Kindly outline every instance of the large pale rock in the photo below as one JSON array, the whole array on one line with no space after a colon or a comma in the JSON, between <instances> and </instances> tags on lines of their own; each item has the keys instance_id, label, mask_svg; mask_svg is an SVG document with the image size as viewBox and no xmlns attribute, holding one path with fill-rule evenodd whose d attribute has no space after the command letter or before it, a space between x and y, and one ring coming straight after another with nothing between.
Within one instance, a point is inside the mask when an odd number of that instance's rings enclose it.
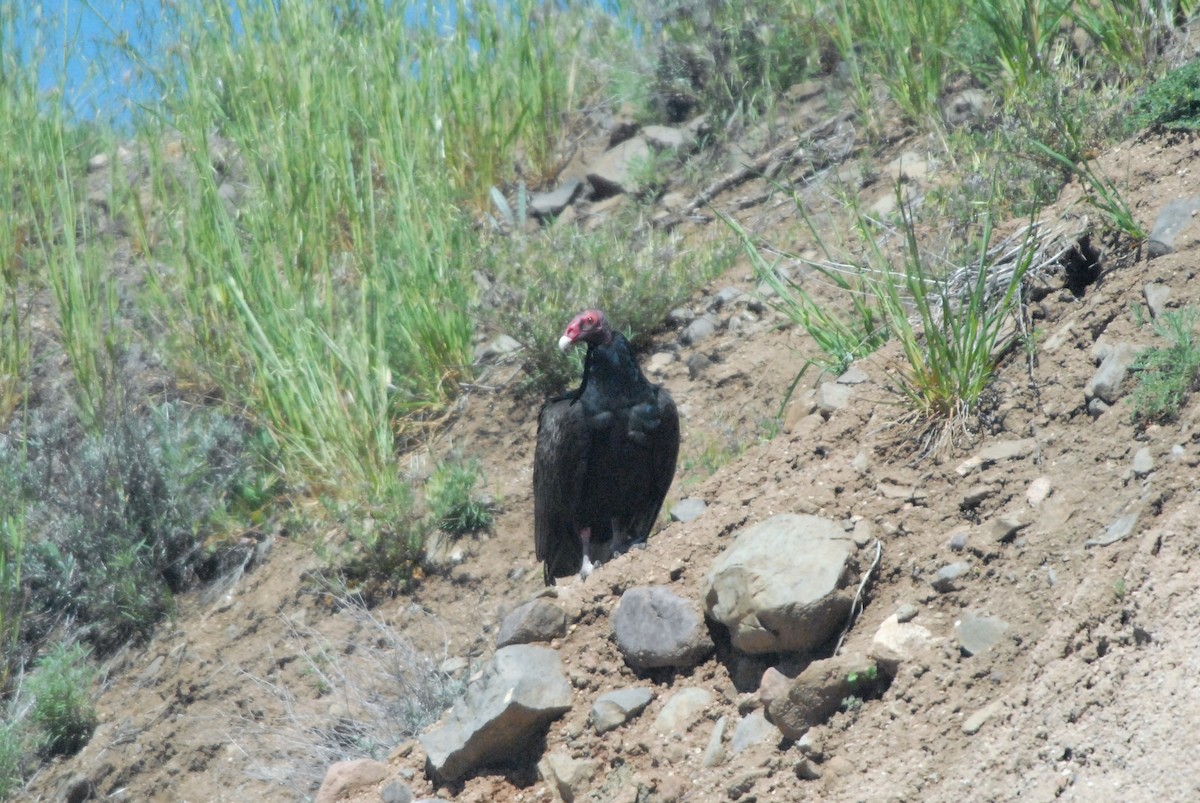
<instances>
[{"instance_id":1,"label":"large pale rock","mask_svg":"<svg viewBox=\"0 0 1200 803\"><path fill-rule=\"evenodd\" d=\"M787 694L772 701L768 709L770 719L788 739L799 739L809 728L827 721L839 708L843 700L852 696L863 698L876 697L887 681L872 660L860 654L847 654L812 662L792 683Z\"/></svg>"},{"instance_id":2,"label":"large pale rock","mask_svg":"<svg viewBox=\"0 0 1200 803\"><path fill-rule=\"evenodd\" d=\"M562 800L566 803L572 803L594 775L596 768L596 761L587 759L576 759L565 752L560 750L546 754L538 764L539 776L554 787Z\"/></svg>"},{"instance_id":3,"label":"large pale rock","mask_svg":"<svg viewBox=\"0 0 1200 803\"><path fill-rule=\"evenodd\" d=\"M502 622L497 635L497 647L500 648L515 644L525 644L537 642L546 642L565 635L567 627L566 615L562 608L545 598L536 598L512 611Z\"/></svg>"},{"instance_id":4,"label":"large pale rock","mask_svg":"<svg viewBox=\"0 0 1200 803\"><path fill-rule=\"evenodd\" d=\"M629 589L623 594L612 621L617 646L629 665L638 670L668 667L692 667L715 648L702 616L693 605L666 588L659 586L642 586Z\"/></svg>"},{"instance_id":5,"label":"large pale rock","mask_svg":"<svg viewBox=\"0 0 1200 803\"><path fill-rule=\"evenodd\" d=\"M645 138L637 135L609 149L600 156L587 172L587 180L592 186L594 198L601 199L625 193L635 189L632 185L633 178L639 166L651 158L651 149Z\"/></svg>"},{"instance_id":6,"label":"large pale rock","mask_svg":"<svg viewBox=\"0 0 1200 803\"><path fill-rule=\"evenodd\" d=\"M1084 394L1087 400L1099 399L1110 406L1115 403L1120 394L1120 388L1126 373L1137 357L1138 349L1131 344L1121 343L1108 349L1092 379L1085 385Z\"/></svg>"},{"instance_id":7,"label":"large pale rock","mask_svg":"<svg viewBox=\"0 0 1200 803\"><path fill-rule=\"evenodd\" d=\"M890 676L897 674L900 664L913 660L918 655L930 649L935 643L931 632L927 628L912 622L901 622L898 614L891 614L880 626L872 640L870 655Z\"/></svg>"},{"instance_id":8,"label":"large pale rock","mask_svg":"<svg viewBox=\"0 0 1200 803\"><path fill-rule=\"evenodd\" d=\"M652 689L645 687L631 687L612 691L600 696L592 706L592 721L597 733L602 734L614 729L640 714L653 698L654 694Z\"/></svg>"},{"instance_id":9,"label":"large pale rock","mask_svg":"<svg viewBox=\"0 0 1200 803\"><path fill-rule=\"evenodd\" d=\"M735 648L746 653L758 653L807 650L826 642L844 623L852 602L852 591L847 590L852 542L840 525L830 520L810 515L780 514L740 532L731 547L720 556L706 577L705 602L708 615L729 628Z\"/></svg>"},{"instance_id":10,"label":"large pale rock","mask_svg":"<svg viewBox=\"0 0 1200 803\"><path fill-rule=\"evenodd\" d=\"M439 725L421 736L420 740L427 754L429 772L444 782L453 782L483 764L511 759L526 751L549 723L571 707L571 688L564 675L558 654L550 648L530 645L514 645L499 649L476 681L471 684Z\"/></svg>"},{"instance_id":11,"label":"large pale rock","mask_svg":"<svg viewBox=\"0 0 1200 803\"><path fill-rule=\"evenodd\" d=\"M713 704L714 700L712 693L705 689L694 687L688 687L678 691L667 700L654 723L655 729L661 733L675 733L685 731L703 716Z\"/></svg>"},{"instance_id":12,"label":"large pale rock","mask_svg":"<svg viewBox=\"0 0 1200 803\"><path fill-rule=\"evenodd\" d=\"M317 803L334 803L351 795L365 787L379 784L387 777L388 771L387 765L371 759L359 759L338 762L330 766L315 799Z\"/></svg>"}]
</instances>

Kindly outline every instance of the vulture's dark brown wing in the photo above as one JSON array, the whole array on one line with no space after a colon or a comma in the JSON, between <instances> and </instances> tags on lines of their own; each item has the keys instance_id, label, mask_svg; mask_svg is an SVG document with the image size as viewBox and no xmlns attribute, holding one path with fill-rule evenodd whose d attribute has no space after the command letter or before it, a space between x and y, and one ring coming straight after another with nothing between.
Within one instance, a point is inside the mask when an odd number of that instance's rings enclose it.
<instances>
[{"instance_id":1,"label":"vulture's dark brown wing","mask_svg":"<svg viewBox=\"0 0 1200 803\"><path fill-rule=\"evenodd\" d=\"M582 546L576 530L575 514L579 509L587 467L588 430L582 403L568 398L547 402L540 412L534 463L535 544L537 559L544 562L544 576L547 584L553 584L554 578L568 576L579 572L582 565Z\"/></svg>"},{"instance_id":2,"label":"vulture's dark brown wing","mask_svg":"<svg viewBox=\"0 0 1200 803\"><path fill-rule=\"evenodd\" d=\"M635 406L630 410L628 436L632 444L641 454L643 458L629 467L630 474L627 495L628 502L617 521L617 539L626 545L646 540L657 518L666 495L673 481L680 442L680 430L677 410L671 395L661 387L653 386L652 399Z\"/></svg>"}]
</instances>

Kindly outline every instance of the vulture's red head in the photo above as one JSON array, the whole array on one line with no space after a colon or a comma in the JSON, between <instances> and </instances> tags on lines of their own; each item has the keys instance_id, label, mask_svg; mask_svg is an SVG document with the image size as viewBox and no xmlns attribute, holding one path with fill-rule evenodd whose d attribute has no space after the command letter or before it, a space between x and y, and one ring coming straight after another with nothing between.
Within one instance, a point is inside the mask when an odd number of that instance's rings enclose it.
<instances>
[{"instance_id":1,"label":"vulture's red head","mask_svg":"<svg viewBox=\"0 0 1200 803\"><path fill-rule=\"evenodd\" d=\"M578 314L568 325L558 343L560 350L565 351L580 343L586 343L599 346L608 344L612 339L612 332L608 321L603 312L595 309L589 309Z\"/></svg>"}]
</instances>

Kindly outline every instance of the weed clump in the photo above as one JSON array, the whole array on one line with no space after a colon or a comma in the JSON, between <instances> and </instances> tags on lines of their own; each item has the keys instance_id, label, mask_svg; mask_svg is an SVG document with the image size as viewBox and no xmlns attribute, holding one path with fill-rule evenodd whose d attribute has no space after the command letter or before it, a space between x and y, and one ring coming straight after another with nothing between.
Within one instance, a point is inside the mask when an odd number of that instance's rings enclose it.
<instances>
[{"instance_id":1,"label":"weed clump","mask_svg":"<svg viewBox=\"0 0 1200 803\"><path fill-rule=\"evenodd\" d=\"M1169 130L1200 130L1200 61L1196 61L1168 73L1162 78L1148 87L1143 95L1136 102L1130 124L1135 130L1154 126L1161 126Z\"/></svg>"},{"instance_id":2,"label":"weed clump","mask_svg":"<svg viewBox=\"0 0 1200 803\"><path fill-rule=\"evenodd\" d=\"M70 645L58 644L41 658L29 679L28 691L33 700L29 718L37 730L41 752L50 757L72 755L84 746L90 738L98 721L89 688L96 676L96 670L88 664L89 651L80 644Z\"/></svg>"},{"instance_id":3,"label":"weed clump","mask_svg":"<svg viewBox=\"0 0 1200 803\"><path fill-rule=\"evenodd\" d=\"M482 468L477 460L450 460L439 465L428 481L426 495L430 516L436 526L446 532L457 535L485 529L492 524L492 510L488 499L476 493L476 487L483 479Z\"/></svg>"},{"instance_id":4,"label":"weed clump","mask_svg":"<svg viewBox=\"0 0 1200 803\"><path fill-rule=\"evenodd\" d=\"M1168 341L1167 347L1150 349L1140 354L1133 368L1138 372L1138 381L1133 397L1135 422L1142 424L1157 422L1164 423L1175 420L1191 392L1197 389L1200 378L1200 345L1197 341L1196 326L1200 312L1192 306L1179 310L1166 311L1155 321L1154 328L1157 334Z\"/></svg>"}]
</instances>

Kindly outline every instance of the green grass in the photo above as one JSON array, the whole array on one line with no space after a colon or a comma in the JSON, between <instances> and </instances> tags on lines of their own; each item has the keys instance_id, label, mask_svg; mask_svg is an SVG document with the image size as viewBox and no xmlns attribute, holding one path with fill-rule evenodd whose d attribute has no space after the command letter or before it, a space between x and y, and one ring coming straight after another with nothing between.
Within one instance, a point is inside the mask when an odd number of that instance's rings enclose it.
<instances>
[{"instance_id":1,"label":"green grass","mask_svg":"<svg viewBox=\"0 0 1200 803\"><path fill-rule=\"evenodd\" d=\"M79 645L57 644L40 659L29 677L26 690L33 702L28 719L36 732L41 751L48 756L66 756L74 754L88 742L98 722L93 700L91 686L98 673L88 662L88 651Z\"/></svg>"},{"instance_id":2,"label":"green grass","mask_svg":"<svg viewBox=\"0 0 1200 803\"><path fill-rule=\"evenodd\" d=\"M1161 126L1170 130L1200 130L1200 61L1195 61L1168 73L1147 88L1134 104L1134 112L1129 122L1130 128L1136 130L1154 126Z\"/></svg>"},{"instance_id":3,"label":"green grass","mask_svg":"<svg viewBox=\"0 0 1200 803\"><path fill-rule=\"evenodd\" d=\"M1200 381L1200 342L1197 338L1196 325L1200 317L1200 312L1192 306L1181 309L1165 311L1154 323L1155 332L1168 342L1166 346L1149 349L1141 353L1133 366L1137 377L1137 383L1133 394L1134 420L1140 424L1173 422Z\"/></svg>"},{"instance_id":4,"label":"green grass","mask_svg":"<svg viewBox=\"0 0 1200 803\"><path fill-rule=\"evenodd\" d=\"M457 535L488 529L492 522L492 508L488 501L477 493L477 487L484 479L482 467L478 461L459 458L452 458L436 467L426 485L426 499L430 517L434 525L446 532Z\"/></svg>"}]
</instances>

